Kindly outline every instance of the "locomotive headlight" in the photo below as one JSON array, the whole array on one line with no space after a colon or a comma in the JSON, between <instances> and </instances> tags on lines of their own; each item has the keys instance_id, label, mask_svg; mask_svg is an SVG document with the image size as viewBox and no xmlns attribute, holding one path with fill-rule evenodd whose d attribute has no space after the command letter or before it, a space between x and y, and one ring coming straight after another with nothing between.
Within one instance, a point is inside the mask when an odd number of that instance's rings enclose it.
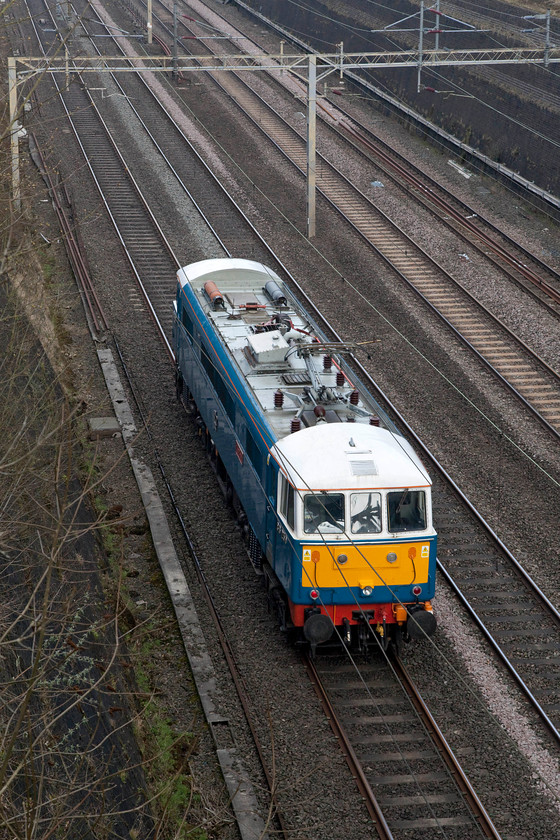
<instances>
[{"instance_id":1,"label":"locomotive headlight","mask_svg":"<svg viewBox=\"0 0 560 840\"><path fill-rule=\"evenodd\" d=\"M395 563L397 560L397 554L393 552L391 552L387 554L386 558L389 563Z\"/></svg>"},{"instance_id":2,"label":"locomotive headlight","mask_svg":"<svg viewBox=\"0 0 560 840\"><path fill-rule=\"evenodd\" d=\"M373 591L373 587L368 585L361 588L361 595L364 597L370 597Z\"/></svg>"},{"instance_id":3,"label":"locomotive headlight","mask_svg":"<svg viewBox=\"0 0 560 840\"><path fill-rule=\"evenodd\" d=\"M336 559L338 563L338 564L342 565L346 563L348 560L348 558L346 554L339 554Z\"/></svg>"}]
</instances>

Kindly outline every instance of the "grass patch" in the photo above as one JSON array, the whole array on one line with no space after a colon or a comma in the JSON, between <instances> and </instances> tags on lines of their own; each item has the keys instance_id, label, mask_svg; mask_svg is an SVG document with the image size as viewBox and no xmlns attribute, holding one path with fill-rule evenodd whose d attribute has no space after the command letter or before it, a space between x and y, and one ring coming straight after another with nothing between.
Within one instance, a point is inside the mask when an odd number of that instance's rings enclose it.
<instances>
[{"instance_id":1,"label":"grass patch","mask_svg":"<svg viewBox=\"0 0 560 840\"><path fill-rule=\"evenodd\" d=\"M162 641L158 637L165 629L155 620L143 626L141 639L137 639L135 654L135 677L140 694L147 699L142 707L141 721L138 727L137 739L142 748L149 785L155 796L154 807L158 828L157 837L172 837L178 840L206 840L208 834L188 816L199 804L199 797L193 789L188 763L197 739L192 732L178 732L171 718L156 700L158 674L154 663L163 650Z\"/></svg>"}]
</instances>

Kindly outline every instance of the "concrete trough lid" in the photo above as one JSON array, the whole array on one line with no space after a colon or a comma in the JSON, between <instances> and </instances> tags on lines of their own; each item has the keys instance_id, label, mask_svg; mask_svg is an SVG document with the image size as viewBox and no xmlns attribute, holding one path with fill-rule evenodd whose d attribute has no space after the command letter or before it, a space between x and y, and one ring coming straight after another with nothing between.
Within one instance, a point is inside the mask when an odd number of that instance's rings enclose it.
<instances>
[{"instance_id":1,"label":"concrete trough lid","mask_svg":"<svg viewBox=\"0 0 560 840\"><path fill-rule=\"evenodd\" d=\"M88 421L90 439L96 439L110 437L121 432L121 428L117 419L113 416L105 417L89 418Z\"/></svg>"}]
</instances>

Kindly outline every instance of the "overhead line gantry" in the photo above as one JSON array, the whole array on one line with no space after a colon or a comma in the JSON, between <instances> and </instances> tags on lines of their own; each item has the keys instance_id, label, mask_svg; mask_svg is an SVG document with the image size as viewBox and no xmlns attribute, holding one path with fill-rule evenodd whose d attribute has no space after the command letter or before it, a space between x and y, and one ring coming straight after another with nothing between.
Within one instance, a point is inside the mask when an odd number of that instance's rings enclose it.
<instances>
[{"instance_id":1,"label":"overhead line gantry","mask_svg":"<svg viewBox=\"0 0 560 840\"><path fill-rule=\"evenodd\" d=\"M8 76L12 164L12 196L16 209L20 204L19 148L18 134L20 129L18 119L22 106L18 106L18 86L45 74L65 74L68 84L72 76L95 72L151 72L173 73L243 71L291 72L307 86L307 236L314 237L316 230L316 175L315 170L316 148L316 118L317 84L332 73L338 73L342 79L345 72L360 69L422 68L435 67L440 68L479 65L539 64L545 66L560 62L560 47L553 47L546 43L545 48L451 49L422 49L395 51L345 53L341 44L339 50L333 53L287 54L241 54L201 56L170 56L156 57L135 55L119 56L77 56L70 59L68 54L52 57L35 57L13 56L8 58Z\"/></svg>"}]
</instances>

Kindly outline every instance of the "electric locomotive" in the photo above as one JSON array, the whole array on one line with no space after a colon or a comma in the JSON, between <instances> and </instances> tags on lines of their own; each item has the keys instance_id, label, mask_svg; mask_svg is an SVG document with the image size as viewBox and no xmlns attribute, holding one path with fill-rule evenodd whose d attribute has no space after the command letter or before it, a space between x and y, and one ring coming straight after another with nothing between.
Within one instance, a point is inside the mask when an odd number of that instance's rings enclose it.
<instances>
[{"instance_id":1,"label":"electric locomotive","mask_svg":"<svg viewBox=\"0 0 560 840\"><path fill-rule=\"evenodd\" d=\"M433 634L436 624L431 602L435 593L436 536L432 521L431 482L422 462L345 361L346 348L329 341L274 271L257 262L243 259L209 259L179 269L173 331L178 392L194 409L215 470L247 536L249 555L256 569L264 575L269 597L278 614L283 631L312 648L337 640L364 651L372 643L386 645Z\"/></svg>"}]
</instances>

